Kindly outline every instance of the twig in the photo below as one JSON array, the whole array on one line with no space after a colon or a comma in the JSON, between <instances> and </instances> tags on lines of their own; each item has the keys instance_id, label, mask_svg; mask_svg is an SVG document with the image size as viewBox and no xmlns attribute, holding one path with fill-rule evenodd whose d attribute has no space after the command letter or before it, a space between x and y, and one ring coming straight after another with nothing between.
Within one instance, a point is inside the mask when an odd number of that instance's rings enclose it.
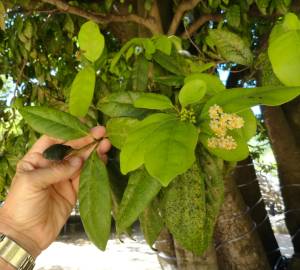
<instances>
[{"instance_id":1,"label":"twig","mask_svg":"<svg viewBox=\"0 0 300 270\"><path fill-rule=\"evenodd\" d=\"M103 24L107 24L113 22L134 22L138 24L142 25L151 31L152 34L156 34L160 32L158 27L155 21L151 18L143 18L135 14L119 15L100 13L93 13L74 6L72 6L68 4L61 0L42 0L42 2L50 4L55 6L60 10L64 12L76 15L96 22L96 23Z\"/></svg>"},{"instance_id":2,"label":"twig","mask_svg":"<svg viewBox=\"0 0 300 270\"><path fill-rule=\"evenodd\" d=\"M200 0L182 0L180 4L178 6L176 10L172 21L170 27L168 31L168 35L172 35L176 34L177 29L185 12L186 12L193 9L194 8L202 1Z\"/></svg>"},{"instance_id":3,"label":"twig","mask_svg":"<svg viewBox=\"0 0 300 270\"><path fill-rule=\"evenodd\" d=\"M218 22L222 20L224 18L220 15L216 14L208 14L202 16L198 19L183 33L182 33L181 37L185 39L187 39L191 36L200 28L206 23L209 21L216 21Z\"/></svg>"}]
</instances>

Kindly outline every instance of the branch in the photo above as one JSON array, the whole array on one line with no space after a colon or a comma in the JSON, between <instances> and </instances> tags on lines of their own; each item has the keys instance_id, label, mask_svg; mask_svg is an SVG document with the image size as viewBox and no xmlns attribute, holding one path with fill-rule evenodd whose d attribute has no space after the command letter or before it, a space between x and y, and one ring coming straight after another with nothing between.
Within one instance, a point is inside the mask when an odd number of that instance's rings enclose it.
<instances>
[{"instance_id":1,"label":"branch","mask_svg":"<svg viewBox=\"0 0 300 270\"><path fill-rule=\"evenodd\" d=\"M177 29L185 12L191 10L197 6L197 4L201 2L201 0L182 0L182 1L178 6L175 12L175 14L171 23L170 27L168 31L168 35L172 35L176 34Z\"/></svg>"},{"instance_id":2,"label":"branch","mask_svg":"<svg viewBox=\"0 0 300 270\"><path fill-rule=\"evenodd\" d=\"M185 39L189 38L190 37L200 28L206 23L209 21L216 21L218 22L222 20L224 18L220 15L216 14L208 14L202 16L198 19L183 33L182 33L181 37Z\"/></svg>"},{"instance_id":3,"label":"branch","mask_svg":"<svg viewBox=\"0 0 300 270\"><path fill-rule=\"evenodd\" d=\"M151 11L150 12L150 16L155 19L157 26L157 28L162 35L164 33L162 23L160 12L158 5L157 0L153 0L152 5Z\"/></svg>"},{"instance_id":4,"label":"branch","mask_svg":"<svg viewBox=\"0 0 300 270\"><path fill-rule=\"evenodd\" d=\"M56 6L59 10L82 17L100 24L107 24L113 22L134 22L138 24L142 25L151 31L152 35L153 34L159 33L159 30L154 20L150 18L143 18L135 14L121 15L108 14L100 13L93 13L70 5L61 0L42 0L42 2L50 4Z\"/></svg>"}]
</instances>

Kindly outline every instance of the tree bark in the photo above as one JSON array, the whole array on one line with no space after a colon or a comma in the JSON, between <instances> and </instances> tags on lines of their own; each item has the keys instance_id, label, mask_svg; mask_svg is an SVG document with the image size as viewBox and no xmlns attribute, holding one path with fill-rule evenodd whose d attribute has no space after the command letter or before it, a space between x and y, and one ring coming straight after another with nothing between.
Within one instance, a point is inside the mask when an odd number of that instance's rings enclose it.
<instances>
[{"instance_id":1,"label":"tree bark","mask_svg":"<svg viewBox=\"0 0 300 270\"><path fill-rule=\"evenodd\" d=\"M215 232L216 249L218 258L219 265L222 266L222 270L241 270L245 269L250 270L265 270L270 269L269 263L264 251L262 244L257 234L256 227L247 212L247 208L239 191L232 175L225 176L225 199L216 225Z\"/></svg>"},{"instance_id":2,"label":"tree bark","mask_svg":"<svg viewBox=\"0 0 300 270\"><path fill-rule=\"evenodd\" d=\"M246 160L239 162L237 167L235 169L233 177L234 177L235 181L240 188L239 189L244 200L247 206L253 210L249 212L253 221L258 225L257 232L261 241L268 258L269 263L272 269L276 264L278 259L281 255L278 244L274 235L270 221L267 213L265 204L262 198L258 181L256 181L257 177L253 162L250 156Z\"/></svg>"},{"instance_id":3,"label":"tree bark","mask_svg":"<svg viewBox=\"0 0 300 270\"><path fill-rule=\"evenodd\" d=\"M178 269L181 270L217 270L219 269L217 261L216 253L214 247L212 246L201 256L196 256L192 253L184 249L175 241L174 241L177 260Z\"/></svg>"},{"instance_id":4,"label":"tree bark","mask_svg":"<svg viewBox=\"0 0 300 270\"><path fill-rule=\"evenodd\" d=\"M155 248L157 249L158 253L157 252L158 259L162 269L165 270L176 270L177 268L177 261L176 257L174 244L172 235L171 235L167 229L164 229L160 234L156 242L155 243Z\"/></svg>"},{"instance_id":5,"label":"tree bark","mask_svg":"<svg viewBox=\"0 0 300 270\"><path fill-rule=\"evenodd\" d=\"M300 149L298 144L281 107L268 107L264 106L263 111L265 122L273 151L277 162L279 178L282 189L282 193L286 210L286 215L285 213L287 227L292 237L293 246L296 253L300 253L300 235L299 231L300 227L300 216L299 212L300 206L300 164Z\"/></svg>"}]
</instances>

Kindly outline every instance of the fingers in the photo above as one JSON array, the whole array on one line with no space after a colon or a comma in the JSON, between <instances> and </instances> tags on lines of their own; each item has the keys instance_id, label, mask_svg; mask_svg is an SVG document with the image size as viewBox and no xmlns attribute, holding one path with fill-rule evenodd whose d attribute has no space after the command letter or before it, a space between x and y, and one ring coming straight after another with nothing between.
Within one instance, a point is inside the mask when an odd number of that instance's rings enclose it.
<instances>
[{"instance_id":1,"label":"fingers","mask_svg":"<svg viewBox=\"0 0 300 270\"><path fill-rule=\"evenodd\" d=\"M83 160L79 157L73 157L68 160L58 163L52 163L52 165L48 167L44 168L35 169L34 171L30 171L25 174L31 182L39 188L46 188L54 184L71 179L73 177L78 173L82 166Z\"/></svg>"},{"instance_id":2,"label":"fingers","mask_svg":"<svg viewBox=\"0 0 300 270\"><path fill-rule=\"evenodd\" d=\"M99 144L99 145L97 149L99 155L101 155L106 153L110 150L111 146L111 142L107 139L103 139Z\"/></svg>"},{"instance_id":3,"label":"fingers","mask_svg":"<svg viewBox=\"0 0 300 270\"><path fill-rule=\"evenodd\" d=\"M102 126L98 126L93 128L92 128L89 136L88 136L75 140L68 141L66 144L76 149L78 149L88 144L92 143L95 139L97 140L103 138L106 134L106 129Z\"/></svg>"},{"instance_id":4,"label":"fingers","mask_svg":"<svg viewBox=\"0 0 300 270\"><path fill-rule=\"evenodd\" d=\"M24 156L22 160L21 159L17 165L17 169L16 167L17 172L29 171L33 170L37 168L43 168L51 165L51 161L44 159L44 158L41 153L34 152L36 153L28 153Z\"/></svg>"},{"instance_id":5,"label":"fingers","mask_svg":"<svg viewBox=\"0 0 300 270\"><path fill-rule=\"evenodd\" d=\"M49 137L50 136L43 135L38 139L32 147L27 153L24 157L23 159L28 157L27 156L33 153L41 153L51 145L58 143L62 143L63 141L61 140Z\"/></svg>"}]
</instances>

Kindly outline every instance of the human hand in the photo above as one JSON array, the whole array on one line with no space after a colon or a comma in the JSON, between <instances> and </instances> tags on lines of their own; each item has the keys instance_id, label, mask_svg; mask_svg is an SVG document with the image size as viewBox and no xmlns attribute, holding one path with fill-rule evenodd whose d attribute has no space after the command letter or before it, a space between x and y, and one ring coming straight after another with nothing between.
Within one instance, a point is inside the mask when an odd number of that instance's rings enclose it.
<instances>
[{"instance_id":1,"label":"human hand","mask_svg":"<svg viewBox=\"0 0 300 270\"><path fill-rule=\"evenodd\" d=\"M89 155L94 148L92 147L79 152L79 156L73 157L62 162L55 162L44 159L42 155L43 151L51 145L62 142L58 140L50 138L46 136L42 136L18 164L16 174L14 178L6 200L3 206L0 210L0 232L10 237L18 243L35 257L43 250L47 248L56 238L71 212L76 202L79 185L79 175L83 162ZM95 139L102 139L105 135L105 128L100 126L92 129L89 136L76 140L65 143L76 149L81 148L91 143ZM103 139L99 144L97 151L103 160L106 160L106 154L109 150L111 145L108 139Z\"/></svg>"}]
</instances>

